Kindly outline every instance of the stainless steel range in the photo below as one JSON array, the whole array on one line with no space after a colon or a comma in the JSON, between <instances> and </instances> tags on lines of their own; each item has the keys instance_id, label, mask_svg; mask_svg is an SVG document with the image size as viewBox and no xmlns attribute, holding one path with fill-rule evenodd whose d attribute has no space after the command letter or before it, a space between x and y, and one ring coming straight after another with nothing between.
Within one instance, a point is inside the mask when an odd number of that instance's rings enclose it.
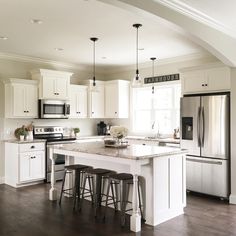
<instances>
[{"instance_id":1,"label":"stainless steel range","mask_svg":"<svg viewBox=\"0 0 236 236\"><path fill-rule=\"evenodd\" d=\"M38 127L34 127L34 139L46 139L46 163L46 173L45 180L50 183L51 177L51 161L49 158L49 149L51 145L58 144L62 144L75 142L76 138L67 136L63 136L63 127L47 126L36 126ZM65 156L63 155L57 155L57 157L55 163L55 180L62 180L64 172L65 160Z\"/></svg>"}]
</instances>

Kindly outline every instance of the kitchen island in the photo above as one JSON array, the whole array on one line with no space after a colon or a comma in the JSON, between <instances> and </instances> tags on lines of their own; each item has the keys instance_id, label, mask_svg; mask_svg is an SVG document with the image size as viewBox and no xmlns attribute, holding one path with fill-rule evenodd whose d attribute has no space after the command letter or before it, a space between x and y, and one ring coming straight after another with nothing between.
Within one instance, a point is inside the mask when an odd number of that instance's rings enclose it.
<instances>
[{"instance_id":1,"label":"kitchen island","mask_svg":"<svg viewBox=\"0 0 236 236\"><path fill-rule=\"evenodd\" d=\"M141 231L141 219L138 204L137 194L138 184L138 176L142 176L142 196L144 207L144 215L147 224L154 226L166 221L183 213L183 209L186 204L186 190L185 157L186 151L177 148L156 146L131 145L126 148L110 148L104 147L104 142L90 142L88 143L79 143L55 145L50 149L50 158L52 161L52 168L51 187L49 195L50 200L57 200L57 189L55 188L54 169L54 153L61 154L66 156L66 165L77 164L83 164L92 166L96 168L104 168L120 172L132 173L134 181L132 199L132 212L130 224L130 229L135 232ZM70 178L67 183L70 187L73 184Z\"/></svg>"}]
</instances>

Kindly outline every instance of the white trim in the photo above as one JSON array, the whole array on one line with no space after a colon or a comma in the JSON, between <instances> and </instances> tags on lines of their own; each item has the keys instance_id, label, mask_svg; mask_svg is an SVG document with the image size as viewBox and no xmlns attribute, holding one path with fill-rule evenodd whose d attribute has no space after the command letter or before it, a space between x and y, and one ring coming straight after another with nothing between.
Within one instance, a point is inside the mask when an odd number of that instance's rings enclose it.
<instances>
[{"instance_id":1,"label":"white trim","mask_svg":"<svg viewBox=\"0 0 236 236\"><path fill-rule=\"evenodd\" d=\"M230 194L229 201L230 204L236 204L236 195L234 195Z\"/></svg>"},{"instance_id":2,"label":"white trim","mask_svg":"<svg viewBox=\"0 0 236 236\"><path fill-rule=\"evenodd\" d=\"M235 38L236 36L236 31L231 28L212 18L207 15L188 5L178 0L154 0L157 2L180 13L189 17L195 20L211 27L222 32Z\"/></svg>"},{"instance_id":3,"label":"white trim","mask_svg":"<svg viewBox=\"0 0 236 236\"><path fill-rule=\"evenodd\" d=\"M17 54L13 54L9 53L0 52L0 59L6 59L15 61L26 62L36 63L49 64L53 66L55 66L70 69L75 69L85 71L91 71L91 66L82 66L77 64L61 62L62 61L55 61L47 59L40 58L27 56Z\"/></svg>"},{"instance_id":4,"label":"white trim","mask_svg":"<svg viewBox=\"0 0 236 236\"><path fill-rule=\"evenodd\" d=\"M0 184L4 184L5 182L5 177L0 177Z\"/></svg>"}]
</instances>

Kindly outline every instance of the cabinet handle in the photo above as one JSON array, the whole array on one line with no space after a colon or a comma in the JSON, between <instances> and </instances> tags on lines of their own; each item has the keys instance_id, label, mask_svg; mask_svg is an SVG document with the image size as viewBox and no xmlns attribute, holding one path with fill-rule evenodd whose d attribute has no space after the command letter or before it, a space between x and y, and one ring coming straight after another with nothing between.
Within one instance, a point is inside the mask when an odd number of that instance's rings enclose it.
<instances>
[{"instance_id":1,"label":"cabinet handle","mask_svg":"<svg viewBox=\"0 0 236 236\"><path fill-rule=\"evenodd\" d=\"M114 113L117 114L117 112Z\"/></svg>"},{"instance_id":2,"label":"cabinet handle","mask_svg":"<svg viewBox=\"0 0 236 236\"><path fill-rule=\"evenodd\" d=\"M146 145L144 142L142 145Z\"/></svg>"},{"instance_id":3,"label":"cabinet handle","mask_svg":"<svg viewBox=\"0 0 236 236\"><path fill-rule=\"evenodd\" d=\"M91 113L94 114L94 112Z\"/></svg>"},{"instance_id":4,"label":"cabinet handle","mask_svg":"<svg viewBox=\"0 0 236 236\"><path fill-rule=\"evenodd\" d=\"M32 147L31 145L31 149L34 149L35 148L34 144Z\"/></svg>"},{"instance_id":5,"label":"cabinet handle","mask_svg":"<svg viewBox=\"0 0 236 236\"><path fill-rule=\"evenodd\" d=\"M205 84L205 86L208 86L208 84Z\"/></svg>"},{"instance_id":6,"label":"cabinet handle","mask_svg":"<svg viewBox=\"0 0 236 236\"><path fill-rule=\"evenodd\" d=\"M202 87L206 86L204 85L206 84L202 84Z\"/></svg>"},{"instance_id":7,"label":"cabinet handle","mask_svg":"<svg viewBox=\"0 0 236 236\"><path fill-rule=\"evenodd\" d=\"M79 115L81 112L78 112Z\"/></svg>"},{"instance_id":8,"label":"cabinet handle","mask_svg":"<svg viewBox=\"0 0 236 236\"><path fill-rule=\"evenodd\" d=\"M31 159L35 159L37 157L33 156L32 155Z\"/></svg>"}]
</instances>

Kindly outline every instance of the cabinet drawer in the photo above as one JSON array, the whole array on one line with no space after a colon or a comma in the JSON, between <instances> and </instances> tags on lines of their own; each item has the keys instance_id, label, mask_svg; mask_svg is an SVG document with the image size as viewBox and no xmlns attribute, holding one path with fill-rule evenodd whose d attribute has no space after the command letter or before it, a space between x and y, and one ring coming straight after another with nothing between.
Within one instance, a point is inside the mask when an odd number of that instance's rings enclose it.
<instances>
[{"instance_id":1,"label":"cabinet drawer","mask_svg":"<svg viewBox=\"0 0 236 236\"><path fill-rule=\"evenodd\" d=\"M43 142L41 143L32 143L20 144L19 147L19 152L25 152L34 151L41 150L45 150L45 143Z\"/></svg>"}]
</instances>

